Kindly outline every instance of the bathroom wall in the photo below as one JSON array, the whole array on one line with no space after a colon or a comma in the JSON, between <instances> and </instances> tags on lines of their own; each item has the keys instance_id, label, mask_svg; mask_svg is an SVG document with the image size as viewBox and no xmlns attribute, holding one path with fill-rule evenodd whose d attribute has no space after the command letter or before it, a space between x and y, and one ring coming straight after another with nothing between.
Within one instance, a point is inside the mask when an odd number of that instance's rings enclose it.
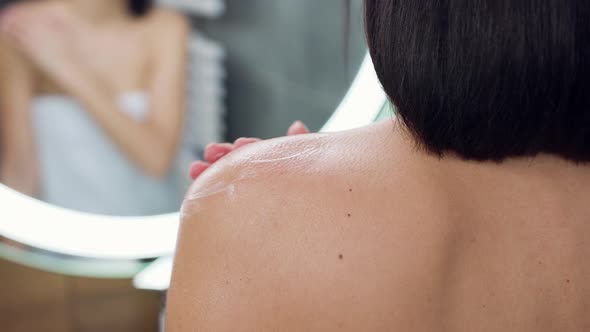
<instances>
[{"instance_id":1,"label":"bathroom wall","mask_svg":"<svg viewBox=\"0 0 590 332\"><path fill-rule=\"evenodd\" d=\"M362 0L351 0L351 35L346 37L346 0L226 0L227 12L222 18L214 20L197 20L195 25L213 38L224 44L228 51L227 104L227 135L230 139L241 136L258 136L267 138L283 134L293 120L300 119L309 124L312 130L318 130L332 113L344 95L365 53L365 42L362 27ZM347 37L349 45L349 60L347 65Z\"/></svg>"}]
</instances>

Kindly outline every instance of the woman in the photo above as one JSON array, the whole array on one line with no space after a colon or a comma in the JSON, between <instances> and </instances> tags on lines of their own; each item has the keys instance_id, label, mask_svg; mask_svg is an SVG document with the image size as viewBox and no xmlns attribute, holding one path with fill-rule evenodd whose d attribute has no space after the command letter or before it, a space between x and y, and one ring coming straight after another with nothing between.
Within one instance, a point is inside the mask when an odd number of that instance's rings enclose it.
<instances>
[{"instance_id":1,"label":"woman","mask_svg":"<svg viewBox=\"0 0 590 332\"><path fill-rule=\"evenodd\" d=\"M304 135L252 144L224 157L199 176L186 198L168 306L167 331L586 331L590 329L590 204L590 127L589 62L590 4L582 0L477 0L465 1L365 0L365 16L369 47L379 79L399 114L398 118L343 133Z\"/></svg>"},{"instance_id":2,"label":"woman","mask_svg":"<svg viewBox=\"0 0 590 332\"><path fill-rule=\"evenodd\" d=\"M123 215L149 214L173 211L180 204L177 182L172 169L181 134L184 112L185 68L188 25L183 17L167 10L151 8L151 0L44 0L21 2L5 10L0 17L0 72L0 94L1 136L0 181L24 193L39 196L50 203L88 212Z\"/></svg>"}]
</instances>

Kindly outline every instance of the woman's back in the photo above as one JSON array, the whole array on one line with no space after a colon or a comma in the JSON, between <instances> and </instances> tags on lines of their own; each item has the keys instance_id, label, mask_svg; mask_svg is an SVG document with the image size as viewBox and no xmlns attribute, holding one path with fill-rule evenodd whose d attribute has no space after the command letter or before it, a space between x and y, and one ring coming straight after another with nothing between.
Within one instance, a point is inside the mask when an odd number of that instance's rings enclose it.
<instances>
[{"instance_id":1,"label":"woman's back","mask_svg":"<svg viewBox=\"0 0 590 332\"><path fill-rule=\"evenodd\" d=\"M372 236L371 246L378 261L374 266L395 266L382 281L383 292L378 297L389 299L382 305L385 322L388 312L393 323L407 331L582 331L590 329L590 262L586 259L590 253L590 231L588 198L590 194L590 167L576 165L556 157L544 156L508 160L502 163L464 161L451 156L440 158L412 149L414 142L407 141L380 149L382 154L395 150L400 154L390 163L378 161L386 175L378 184L380 210L371 209L370 199L365 199L363 224L355 231L360 233L367 223L376 222L381 226ZM364 196L375 197L374 188ZM391 170L392 163L400 169ZM379 275L379 267L372 274Z\"/></svg>"},{"instance_id":2,"label":"woman's back","mask_svg":"<svg viewBox=\"0 0 590 332\"><path fill-rule=\"evenodd\" d=\"M509 160L502 164L467 162L448 156L442 159L415 149L413 141L389 121L351 132L274 141L234 153L197 181L187 199L169 303L171 332L197 326L210 331L222 331L239 325L248 331L275 330L370 331L582 331L590 328L590 264L587 259L590 253L587 197L590 193L590 169L551 157Z\"/></svg>"},{"instance_id":3,"label":"woman's back","mask_svg":"<svg viewBox=\"0 0 590 332\"><path fill-rule=\"evenodd\" d=\"M377 78L396 111L397 125L386 122L354 131L273 141L236 152L201 175L186 200L170 296L169 331L202 329L209 331L243 330L260 331L581 331L590 331L590 233L588 197L590 193L590 112L588 44L590 2L581 0L473 0L423 1L418 6L414 0L364 0L366 35Z\"/></svg>"}]
</instances>

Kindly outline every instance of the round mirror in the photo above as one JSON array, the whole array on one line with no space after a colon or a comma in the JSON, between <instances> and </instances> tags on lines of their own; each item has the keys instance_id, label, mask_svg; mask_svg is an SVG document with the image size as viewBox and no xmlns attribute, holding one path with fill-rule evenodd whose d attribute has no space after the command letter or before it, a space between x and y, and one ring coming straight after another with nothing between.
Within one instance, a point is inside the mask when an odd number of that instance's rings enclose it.
<instances>
[{"instance_id":1,"label":"round mirror","mask_svg":"<svg viewBox=\"0 0 590 332\"><path fill-rule=\"evenodd\" d=\"M282 136L291 122L301 119L312 130L337 131L372 123L386 103L365 48L361 16L361 1L204 1L164 0L149 10L149 1L124 1L65 0L48 2L4 1L1 11L0 86L0 203L0 257L58 273L103 277L133 276L150 260L173 253L180 205L189 182L188 169L191 162L202 157L206 144L245 136L266 138ZM162 7L182 9L182 15Z\"/></svg>"}]
</instances>

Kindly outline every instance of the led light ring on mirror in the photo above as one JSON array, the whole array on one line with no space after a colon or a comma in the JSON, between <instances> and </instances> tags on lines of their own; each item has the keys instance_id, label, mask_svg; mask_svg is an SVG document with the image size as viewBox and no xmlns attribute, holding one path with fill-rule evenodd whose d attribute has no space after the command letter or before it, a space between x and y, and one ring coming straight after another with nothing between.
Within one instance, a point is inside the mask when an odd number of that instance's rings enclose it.
<instances>
[{"instance_id":1,"label":"led light ring on mirror","mask_svg":"<svg viewBox=\"0 0 590 332\"><path fill-rule=\"evenodd\" d=\"M99 278L107 279L110 278L128 278L132 277L152 264L154 260L110 260L94 259L56 254L57 253L43 251L35 248L25 248L21 245L3 242L0 241L0 256L2 259L43 271L72 276Z\"/></svg>"},{"instance_id":2,"label":"led light ring on mirror","mask_svg":"<svg viewBox=\"0 0 590 332\"><path fill-rule=\"evenodd\" d=\"M369 54L367 53L364 58L360 68L350 88L339 106L322 128L321 132L333 132L346 130L356 128L367 125L375 121L387 100L386 96L374 70L373 64Z\"/></svg>"},{"instance_id":3,"label":"led light ring on mirror","mask_svg":"<svg viewBox=\"0 0 590 332\"><path fill-rule=\"evenodd\" d=\"M25 246L60 255L65 259L119 261L125 260L134 261L171 255L175 248L179 219L178 213L165 215L142 217L118 217L89 214L56 207L18 193L0 184L0 236ZM384 105L386 98L378 81L370 58L367 54L351 87L340 105L324 127L323 131L331 132L349 129L369 124L373 121Z\"/></svg>"},{"instance_id":4,"label":"led light ring on mirror","mask_svg":"<svg viewBox=\"0 0 590 332\"><path fill-rule=\"evenodd\" d=\"M175 243L174 239L178 228L178 214L138 217L119 217L98 215L69 210L48 204L14 191L2 185L0 189L0 201L2 205L0 221L0 235L11 240L35 248L64 255L101 259L140 259L165 255L173 251Z\"/></svg>"}]
</instances>

